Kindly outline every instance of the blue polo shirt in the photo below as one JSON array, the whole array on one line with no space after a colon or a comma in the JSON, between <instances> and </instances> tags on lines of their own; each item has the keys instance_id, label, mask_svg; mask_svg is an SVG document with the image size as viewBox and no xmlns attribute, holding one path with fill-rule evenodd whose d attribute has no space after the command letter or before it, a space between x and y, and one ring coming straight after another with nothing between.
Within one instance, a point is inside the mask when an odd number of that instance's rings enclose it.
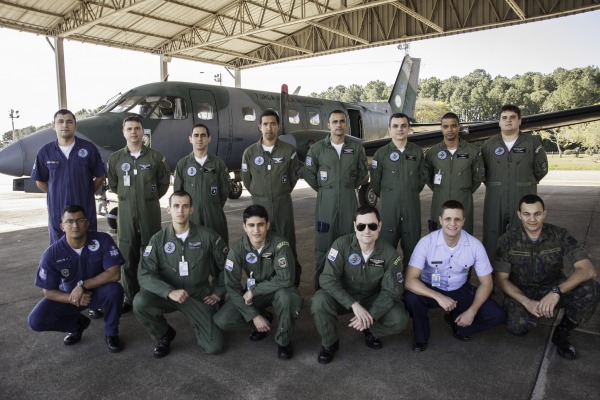
<instances>
[{"instance_id":1,"label":"blue polo shirt","mask_svg":"<svg viewBox=\"0 0 600 400\"><path fill-rule=\"evenodd\" d=\"M111 236L107 233L88 231L86 242L80 255L71 248L64 236L48 248L42 255L35 281L35 285L43 289L50 290L57 289L69 293L74 289L78 281L93 278L111 267L124 264L124 259Z\"/></svg>"},{"instance_id":2,"label":"blue polo shirt","mask_svg":"<svg viewBox=\"0 0 600 400\"><path fill-rule=\"evenodd\" d=\"M49 219L50 242L53 243L61 237L63 233L60 228L62 209L67 205L79 205L83 208L90 223L90 230L97 230L97 225L93 178L106 175L106 169L99 152L94 144L81 138L75 137L74 146L67 159L58 144L58 140L47 144L41 148L37 155L31 175L33 180L48 183L47 200Z\"/></svg>"},{"instance_id":3,"label":"blue polo shirt","mask_svg":"<svg viewBox=\"0 0 600 400\"><path fill-rule=\"evenodd\" d=\"M431 275L437 271L441 276L441 285L439 289L446 291L457 290L465 284L468 278L469 269L473 266L478 277L492 274L492 268L484 248L481 242L463 230L457 244L453 250L449 248L444 239L442 229L440 229L427 235L420 239L411 257L409 265L421 270L421 280L431 286Z\"/></svg>"}]
</instances>

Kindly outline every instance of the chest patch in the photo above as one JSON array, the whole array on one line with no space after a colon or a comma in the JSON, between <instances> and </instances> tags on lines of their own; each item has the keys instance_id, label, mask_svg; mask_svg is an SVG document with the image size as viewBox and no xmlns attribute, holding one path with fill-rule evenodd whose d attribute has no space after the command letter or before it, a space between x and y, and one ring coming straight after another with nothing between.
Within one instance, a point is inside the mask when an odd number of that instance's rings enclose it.
<instances>
[{"instance_id":1,"label":"chest patch","mask_svg":"<svg viewBox=\"0 0 600 400\"><path fill-rule=\"evenodd\" d=\"M250 252L248 253L247 254L245 258L246 260L249 264L254 264L258 261L258 257L254 253Z\"/></svg>"},{"instance_id":2,"label":"chest patch","mask_svg":"<svg viewBox=\"0 0 600 400\"><path fill-rule=\"evenodd\" d=\"M124 172L126 172L130 171L131 167L132 166L128 163L123 163L121 166L121 170Z\"/></svg>"},{"instance_id":3,"label":"chest patch","mask_svg":"<svg viewBox=\"0 0 600 400\"><path fill-rule=\"evenodd\" d=\"M349 256L348 261L352 266L357 266L361 264L361 258L357 253L353 253Z\"/></svg>"},{"instance_id":4,"label":"chest patch","mask_svg":"<svg viewBox=\"0 0 600 400\"><path fill-rule=\"evenodd\" d=\"M443 151L439 151L437 154L438 159L443 160L447 158L447 154L446 152L442 150Z\"/></svg>"},{"instance_id":5,"label":"chest patch","mask_svg":"<svg viewBox=\"0 0 600 400\"><path fill-rule=\"evenodd\" d=\"M164 251L166 254L170 254L174 253L176 247L174 243L172 242L166 242L164 246Z\"/></svg>"},{"instance_id":6,"label":"chest patch","mask_svg":"<svg viewBox=\"0 0 600 400\"><path fill-rule=\"evenodd\" d=\"M260 166L262 166L264 163L264 158L261 156L256 156L254 160L255 165Z\"/></svg>"},{"instance_id":7,"label":"chest patch","mask_svg":"<svg viewBox=\"0 0 600 400\"><path fill-rule=\"evenodd\" d=\"M396 152L392 152L389 157L391 161L395 162L399 160L400 157L398 153Z\"/></svg>"},{"instance_id":8,"label":"chest patch","mask_svg":"<svg viewBox=\"0 0 600 400\"><path fill-rule=\"evenodd\" d=\"M405 159L409 161L416 161L417 159L416 155L414 155L406 154Z\"/></svg>"},{"instance_id":9,"label":"chest patch","mask_svg":"<svg viewBox=\"0 0 600 400\"><path fill-rule=\"evenodd\" d=\"M502 147L497 147L494 152L496 156L501 156L505 153L505 149Z\"/></svg>"},{"instance_id":10,"label":"chest patch","mask_svg":"<svg viewBox=\"0 0 600 400\"><path fill-rule=\"evenodd\" d=\"M194 177L197 173L197 168L192 166L188 168L187 172L188 176Z\"/></svg>"},{"instance_id":11,"label":"chest patch","mask_svg":"<svg viewBox=\"0 0 600 400\"><path fill-rule=\"evenodd\" d=\"M88 246L88 249L93 252L97 251L100 247L99 241L95 239L94 238Z\"/></svg>"},{"instance_id":12,"label":"chest patch","mask_svg":"<svg viewBox=\"0 0 600 400\"><path fill-rule=\"evenodd\" d=\"M342 154L347 154L351 155L355 154L354 152L354 148L343 148L342 150Z\"/></svg>"},{"instance_id":13,"label":"chest patch","mask_svg":"<svg viewBox=\"0 0 600 400\"><path fill-rule=\"evenodd\" d=\"M80 149L77 154L78 154L79 157L84 158L88 156L88 151L85 149Z\"/></svg>"},{"instance_id":14,"label":"chest patch","mask_svg":"<svg viewBox=\"0 0 600 400\"><path fill-rule=\"evenodd\" d=\"M457 159L469 159L470 157L471 156L467 153L463 153L465 154L457 154Z\"/></svg>"},{"instance_id":15,"label":"chest patch","mask_svg":"<svg viewBox=\"0 0 600 400\"><path fill-rule=\"evenodd\" d=\"M273 162L276 164L282 164L284 162L284 158L282 157L273 157Z\"/></svg>"},{"instance_id":16,"label":"chest patch","mask_svg":"<svg viewBox=\"0 0 600 400\"><path fill-rule=\"evenodd\" d=\"M524 147L513 147L512 152L518 154L522 154L526 153L526 148Z\"/></svg>"}]
</instances>

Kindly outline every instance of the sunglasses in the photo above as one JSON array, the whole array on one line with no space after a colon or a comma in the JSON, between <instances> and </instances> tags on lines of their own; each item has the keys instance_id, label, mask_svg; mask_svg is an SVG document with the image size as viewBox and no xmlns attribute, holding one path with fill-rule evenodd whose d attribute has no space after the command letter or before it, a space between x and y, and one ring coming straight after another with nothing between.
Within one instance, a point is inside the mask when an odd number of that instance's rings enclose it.
<instances>
[{"instance_id":1,"label":"sunglasses","mask_svg":"<svg viewBox=\"0 0 600 400\"><path fill-rule=\"evenodd\" d=\"M356 229L361 232L365 230L366 227L368 227L370 231L376 231L378 227L378 223L368 223L370 224L358 223L360 224L356 224Z\"/></svg>"}]
</instances>

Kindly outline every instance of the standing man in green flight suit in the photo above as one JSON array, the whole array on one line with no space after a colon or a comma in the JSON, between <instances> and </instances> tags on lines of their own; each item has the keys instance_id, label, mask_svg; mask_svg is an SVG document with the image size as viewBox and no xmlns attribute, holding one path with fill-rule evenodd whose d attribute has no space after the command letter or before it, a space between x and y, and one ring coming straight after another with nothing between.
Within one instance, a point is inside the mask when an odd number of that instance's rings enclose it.
<instances>
[{"instance_id":1,"label":"standing man in green flight suit","mask_svg":"<svg viewBox=\"0 0 600 400\"><path fill-rule=\"evenodd\" d=\"M441 120L441 129L444 137L443 141L429 149L425 154L425 163L427 183L433 192L429 225L429 230L433 232L440 228L437 221L441 212L442 205L449 200L457 200L463 205L465 218L464 230L472 235L474 222L473 194L479 187L484 177L484 170L479 148L459 138L460 125L458 116L453 113L446 113Z\"/></svg>"},{"instance_id":2,"label":"standing man in green flight suit","mask_svg":"<svg viewBox=\"0 0 600 400\"><path fill-rule=\"evenodd\" d=\"M176 167L173 191L183 190L190 194L195 205L195 209L190 218L195 225L207 226L217 232L226 243L228 243L228 230L227 221L223 209L229 193L230 183L229 173L223 160L217 156L209 153L208 148L211 138L208 127L202 124L196 124L189 135L189 140L193 148L193 152L179 161Z\"/></svg>"},{"instance_id":3,"label":"standing man in green flight suit","mask_svg":"<svg viewBox=\"0 0 600 400\"><path fill-rule=\"evenodd\" d=\"M408 135L410 131L410 122L407 114L397 113L390 116L388 133L392 140L388 145L377 150L372 160L370 186L382 201L381 209L383 224L380 236L396 249L400 240L405 268L421 235L421 211L419 194L426 183L426 178L423 167L423 152L421 148L413 143L408 142Z\"/></svg>"},{"instance_id":4,"label":"standing man in green flight suit","mask_svg":"<svg viewBox=\"0 0 600 400\"><path fill-rule=\"evenodd\" d=\"M368 177L367 159L364 148L360 143L346 137L347 121L346 114L340 110L334 110L329 114L328 125L331 134L324 139L314 144L309 150L305 161L304 176L305 181L317 192L315 219L316 224L315 251L316 268L315 273L315 289L319 288L319 277L324 268L326 255L335 239L353 231L353 214L357 207L356 189L366 182Z\"/></svg>"},{"instance_id":5,"label":"standing man in green flight suit","mask_svg":"<svg viewBox=\"0 0 600 400\"><path fill-rule=\"evenodd\" d=\"M250 146L244 151L242 159L242 180L245 187L252 194L252 203L264 206L270 217L270 230L288 240L296 261L294 286L298 287L300 282L301 268L297 255L294 216L291 194L298 180L299 167L297 153L293 146L277 138L280 122L278 114L272 110L266 110L261 115L258 128L263 137L255 144Z\"/></svg>"},{"instance_id":6,"label":"standing man in green flight suit","mask_svg":"<svg viewBox=\"0 0 600 400\"><path fill-rule=\"evenodd\" d=\"M126 261L122 268L121 282L125 292L125 298L122 309L122 314L131 311L134 296L140 291L137 275L140 258L141 249L147 245L152 235L161 230L161 214L159 200L168 190L170 182L170 172L165 159L159 152L144 145L143 140L144 132L141 118L135 116L129 116L123 120L123 133L127 143L125 147L110 156L108 164L108 181L110 189L118 195L118 245Z\"/></svg>"},{"instance_id":7,"label":"standing man in green flight suit","mask_svg":"<svg viewBox=\"0 0 600 400\"><path fill-rule=\"evenodd\" d=\"M337 328L337 314L354 313L348 326L362 332L365 336L365 342L368 347L377 350L383 347L380 337L399 333L406 328L408 318L401 300L404 288L401 259L394 248L379 236L381 228L381 219L378 210L371 206L362 206L356 210L354 218L354 234L345 235L337 239L330 248L324 270L320 277L321 289L316 291L312 301L311 311L314 318L316 327L322 339L322 346L318 354L318 362L322 364L330 363L339 348Z\"/></svg>"},{"instance_id":8,"label":"standing man in green flight suit","mask_svg":"<svg viewBox=\"0 0 600 400\"><path fill-rule=\"evenodd\" d=\"M169 325L163 315L175 311L181 311L191 323L195 333L198 346L207 354L215 354L223 351L223 333L214 325L213 318L217 305L225 296L222 273L228 250L227 245L219 235L210 228L195 225L189 219L194 210L191 196L186 191L176 191L171 195L167 212L172 216L172 223L153 235L144 251L142 263L138 273L140 285L144 289L134 298L134 312L138 320L152 337L158 341L153 354L154 358L162 358L170 353L170 345L176 335L176 331Z\"/></svg>"},{"instance_id":9,"label":"standing man in green flight suit","mask_svg":"<svg viewBox=\"0 0 600 400\"><path fill-rule=\"evenodd\" d=\"M225 283L230 300L218 312L213 319L216 325L224 331L242 330L247 329L248 323L252 322L253 326L250 340L256 342L264 339L270 330L273 316L266 308L272 306L276 315L277 325L275 331L275 339L278 345L278 358L285 360L293 357L293 348L290 338L295 321L298 317L302 303L302 298L297 288L293 286L295 270L294 265L294 257L288 242L282 237L270 231L268 213L263 206L254 204L246 208L243 213L243 228L246 234L230 249L225 265ZM243 288L241 283L243 272L247 278Z\"/></svg>"},{"instance_id":10,"label":"standing man in green flight suit","mask_svg":"<svg viewBox=\"0 0 600 400\"><path fill-rule=\"evenodd\" d=\"M529 133L522 133L519 129L521 122L521 111L516 105L504 105L500 111L499 126L502 133L485 141L481 147L481 153L485 167L485 184L486 188L483 217L483 243L490 260L494 257L499 237L510 228L520 227L518 216L520 198L528 194L537 194L537 184L548 172L548 162L546 153L540 140Z\"/></svg>"}]
</instances>

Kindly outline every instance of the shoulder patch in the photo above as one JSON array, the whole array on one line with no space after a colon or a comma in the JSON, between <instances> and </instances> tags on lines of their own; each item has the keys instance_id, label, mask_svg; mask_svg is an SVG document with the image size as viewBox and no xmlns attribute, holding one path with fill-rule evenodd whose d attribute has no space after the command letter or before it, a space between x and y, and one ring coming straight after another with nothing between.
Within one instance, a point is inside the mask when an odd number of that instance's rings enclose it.
<instances>
[{"instance_id":1,"label":"shoulder patch","mask_svg":"<svg viewBox=\"0 0 600 400\"><path fill-rule=\"evenodd\" d=\"M278 264L280 268L284 268L287 267L287 261L285 257L282 257L278 259Z\"/></svg>"},{"instance_id":2,"label":"shoulder patch","mask_svg":"<svg viewBox=\"0 0 600 400\"><path fill-rule=\"evenodd\" d=\"M331 248L327 258L331 261L335 261L338 254L338 250Z\"/></svg>"},{"instance_id":3,"label":"shoulder patch","mask_svg":"<svg viewBox=\"0 0 600 400\"><path fill-rule=\"evenodd\" d=\"M229 271L232 271L234 264L232 260L228 259L227 258L225 265L225 269Z\"/></svg>"},{"instance_id":4,"label":"shoulder patch","mask_svg":"<svg viewBox=\"0 0 600 400\"><path fill-rule=\"evenodd\" d=\"M311 156L307 156L305 160L305 165L308 166L312 166L312 158Z\"/></svg>"},{"instance_id":5,"label":"shoulder patch","mask_svg":"<svg viewBox=\"0 0 600 400\"><path fill-rule=\"evenodd\" d=\"M404 281L402 272L397 272L395 276L397 283L401 284Z\"/></svg>"},{"instance_id":6,"label":"shoulder patch","mask_svg":"<svg viewBox=\"0 0 600 400\"><path fill-rule=\"evenodd\" d=\"M378 164L377 160L373 160L371 166L372 169L377 169L378 165Z\"/></svg>"},{"instance_id":7,"label":"shoulder patch","mask_svg":"<svg viewBox=\"0 0 600 400\"><path fill-rule=\"evenodd\" d=\"M289 246L289 242L285 241L283 241L279 243L276 248L278 250L282 248L284 246Z\"/></svg>"},{"instance_id":8,"label":"shoulder patch","mask_svg":"<svg viewBox=\"0 0 600 400\"><path fill-rule=\"evenodd\" d=\"M398 265L402 260L402 257L398 256L400 257L397 257L395 261L393 263L394 265Z\"/></svg>"},{"instance_id":9,"label":"shoulder patch","mask_svg":"<svg viewBox=\"0 0 600 400\"><path fill-rule=\"evenodd\" d=\"M241 167L243 172L247 172L248 170L247 163L242 163Z\"/></svg>"}]
</instances>

